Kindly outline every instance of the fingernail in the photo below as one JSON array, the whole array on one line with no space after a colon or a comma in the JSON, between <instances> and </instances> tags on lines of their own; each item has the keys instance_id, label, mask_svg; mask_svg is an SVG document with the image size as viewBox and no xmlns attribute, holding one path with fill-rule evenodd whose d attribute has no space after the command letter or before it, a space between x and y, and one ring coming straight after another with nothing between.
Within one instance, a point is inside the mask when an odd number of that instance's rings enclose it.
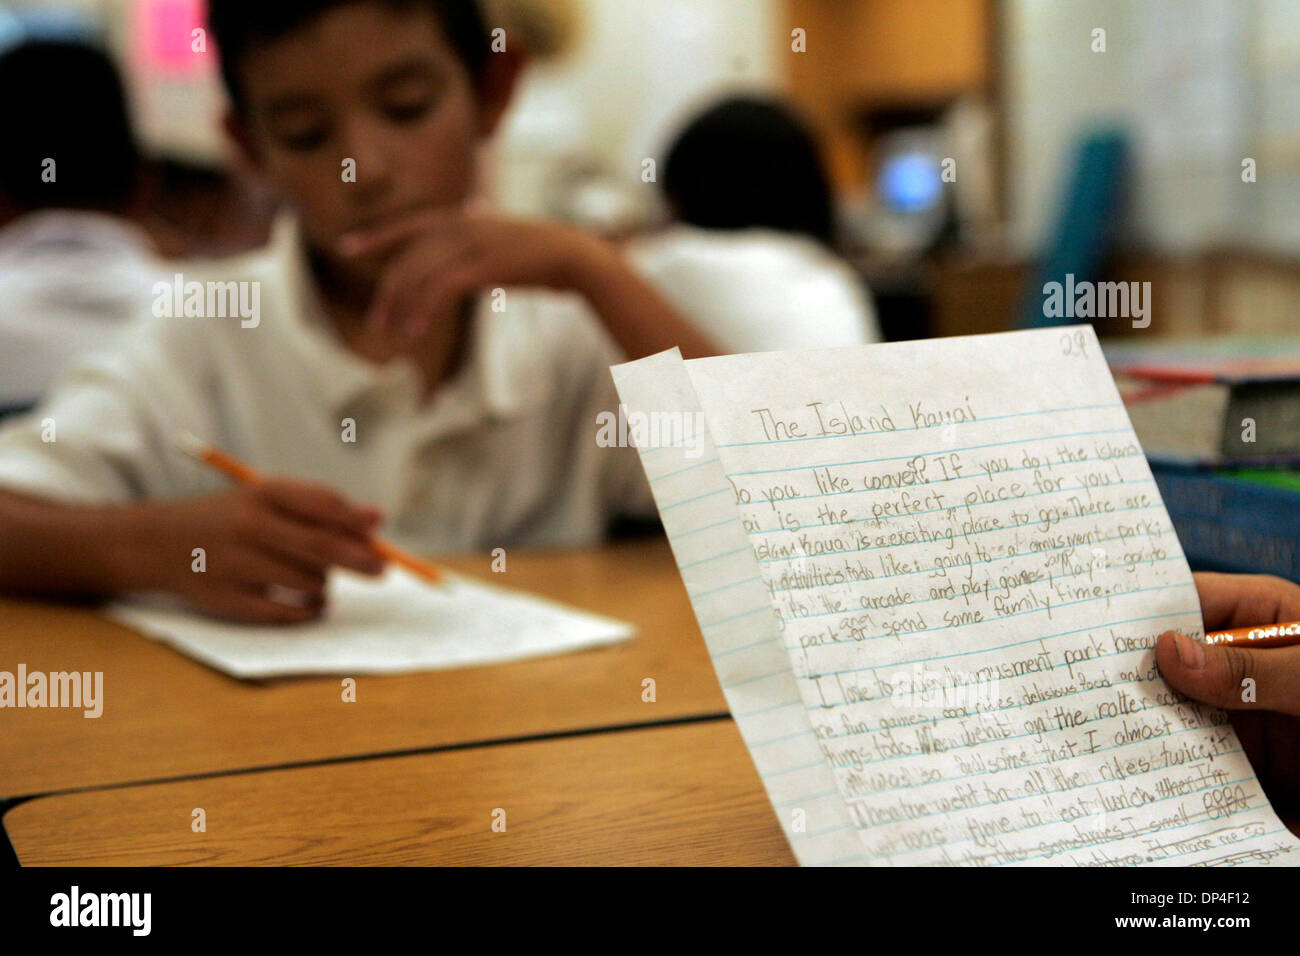
<instances>
[{"instance_id":1,"label":"fingernail","mask_svg":"<svg viewBox=\"0 0 1300 956\"><path fill-rule=\"evenodd\" d=\"M1178 657L1183 666L1191 670L1199 670L1204 668L1206 664L1206 652L1203 644L1178 632L1175 637L1175 646Z\"/></svg>"}]
</instances>

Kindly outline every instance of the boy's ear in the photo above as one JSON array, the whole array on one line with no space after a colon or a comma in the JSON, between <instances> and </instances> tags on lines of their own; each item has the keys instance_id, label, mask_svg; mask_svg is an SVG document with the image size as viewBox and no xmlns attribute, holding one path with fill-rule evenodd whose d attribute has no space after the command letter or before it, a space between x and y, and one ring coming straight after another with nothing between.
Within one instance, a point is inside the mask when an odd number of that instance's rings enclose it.
<instances>
[{"instance_id":1,"label":"boy's ear","mask_svg":"<svg viewBox=\"0 0 1300 956\"><path fill-rule=\"evenodd\" d=\"M490 53L484 66L478 92L480 104L479 117L479 132L482 137L489 137L496 131L504 114L512 101L517 84L527 62L526 54L513 49Z\"/></svg>"}]
</instances>

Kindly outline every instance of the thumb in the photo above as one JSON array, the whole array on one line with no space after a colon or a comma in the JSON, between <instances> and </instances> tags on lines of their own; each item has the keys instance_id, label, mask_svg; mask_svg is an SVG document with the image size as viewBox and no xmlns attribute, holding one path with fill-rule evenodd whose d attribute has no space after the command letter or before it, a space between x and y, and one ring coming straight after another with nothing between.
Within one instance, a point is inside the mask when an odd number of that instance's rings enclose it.
<instances>
[{"instance_id":1,"label":"thumb","mask_svg":"<svg viewBox=\"0 0 1300 956\"><path fill-rule=\"evenodd\" d=\"M1174 689L1195 700L1230 710L1266 710L1300 716L1300 646L1264 649L1205 644L1172 630L1160 635L1156 648L1157 665L1164 678Z\"/></svg>"}]
</instances>

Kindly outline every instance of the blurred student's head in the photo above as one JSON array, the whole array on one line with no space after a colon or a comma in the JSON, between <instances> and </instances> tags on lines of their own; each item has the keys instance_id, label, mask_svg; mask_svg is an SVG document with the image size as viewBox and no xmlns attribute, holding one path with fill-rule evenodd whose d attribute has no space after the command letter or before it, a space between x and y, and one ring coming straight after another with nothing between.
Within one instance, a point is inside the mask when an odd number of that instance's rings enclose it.
<instances>
[{"instance_id":1,"label":"blurred student's head","mask_svg":"<svg viewBox=\"0 0 1300 956\"><path fill-rule=\"evenodd\" d=\"M715 104L689 122L669 149L664 172L664 191L676 218L701 228L730 230L757 227L808 235L827 244L834 238L831 191L815 139L795 114L779 102L753 97L734 97Z\"/></svg>"},{"instance_id":2,"label":"blurred student's head","mask_svg":"<svg viewBox=\"0 0 1300 956\"><path fill-rule=\"evenodd\" d=\"M475 0L210 0L209 17L233 107L227 126L245 152L297 212L308 245L328 257L343 234L414 210L461 204L472 190L477 145L494 129L510 96L513 62L490 53L490 34ZM373 277L377 262L339 267Z\"/></svg>"},{"instance_id":3,"label":"blurred student's head","mask_svg":"<svg viewBox=\"0 0 1300 956\"><path fill-rule=\"evenodd\" d=\"M97 48L74 41L26 41L0 54L0 134L5 139L0 149L0 204L12 215L45 208L73 208L124 214L132 204L140 179L142 160L130 123L122 81L110 57Z\"/></svg>"}]
</instances>

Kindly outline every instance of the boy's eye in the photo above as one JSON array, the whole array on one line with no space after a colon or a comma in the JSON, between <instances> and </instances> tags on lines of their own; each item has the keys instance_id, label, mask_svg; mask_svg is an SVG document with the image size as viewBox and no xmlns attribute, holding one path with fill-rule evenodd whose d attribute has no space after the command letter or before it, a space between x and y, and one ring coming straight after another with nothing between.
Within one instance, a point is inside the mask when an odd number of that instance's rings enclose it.
<instances>
[{"instance_id":1,"label":"boy's eye","mask_svg":"<svg viewBox=\"0 0 1300 956\"><path fill-rule=\"evenodd\" d=\"M400 100L391 100L383 104L382 109L385 115L391 120L398 122L411 122L424 116L434 103L431 96L422 96L417 98L408 98Z\"/></svg>"},{"instance_id":2,"label":"boy's eye","mask_svg":"<svg viewBox=\"0 0 1300 956\"><path fill-rule=\"evenodd\" d=\"M431 107L432 101L428 98L421 98L420 100L404 102L392 102L385 105L384 110L389 118L400 122L411 121L419 118L426 114Z\"/></svg>"},{"instance_id":3,"label":"boy's eye","mask_svg":"<svg viewBox=\"0 0 1300 956\"><path fill-rule=\"evenodd\" d=\"M374 101L380 114L393 123L406 123L421 119L437 106L444 85L437 75L422 67L408 67L386 77L374 86Z\"/></svg>"},{"instance_id":4,"label":"boy's eye","mask_svg":"<svg viewBox=\"0 0 1300 956\"><path fill-rule=\"evenodd\" d=\"M328 138L328 130L323 126L314 126L301 129L281 131L278 137L282 145L289 150L297 152L308 152L321 147L325 144Z\"/></svg>"}]
</instances>

